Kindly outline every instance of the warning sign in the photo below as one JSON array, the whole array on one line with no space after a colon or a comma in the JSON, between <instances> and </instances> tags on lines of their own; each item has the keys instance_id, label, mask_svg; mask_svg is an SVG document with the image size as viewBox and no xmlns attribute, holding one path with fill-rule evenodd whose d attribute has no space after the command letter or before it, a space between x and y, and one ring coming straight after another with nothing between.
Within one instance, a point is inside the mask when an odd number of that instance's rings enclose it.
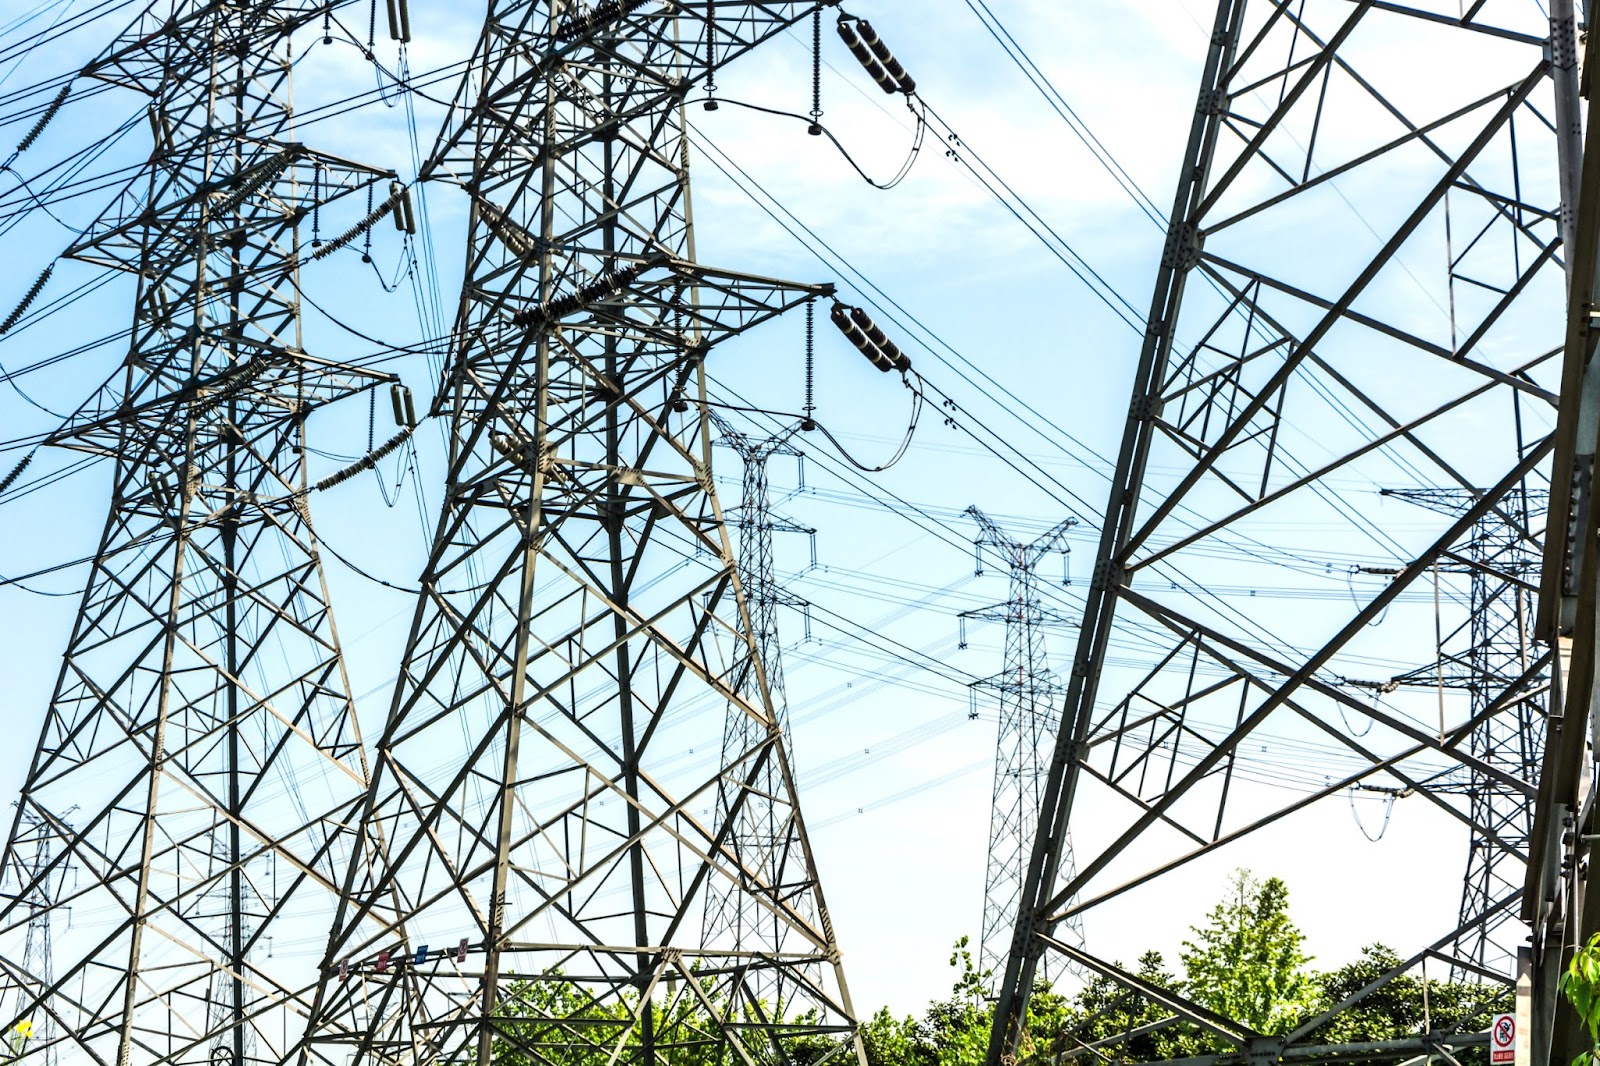
<instances>
[{"instance_id":1,"label":"warning sign","mask_svg":"<svg viewBox=\"0 0 1600 1066\"><path fill-rule=\"evenodd\" d=\"M1511 1014L1502 1014L1494 1016L1490 1030L1490 1066L1510 1066L1515 1058L1516 1018Z\"/></svg>"}]
</instances>

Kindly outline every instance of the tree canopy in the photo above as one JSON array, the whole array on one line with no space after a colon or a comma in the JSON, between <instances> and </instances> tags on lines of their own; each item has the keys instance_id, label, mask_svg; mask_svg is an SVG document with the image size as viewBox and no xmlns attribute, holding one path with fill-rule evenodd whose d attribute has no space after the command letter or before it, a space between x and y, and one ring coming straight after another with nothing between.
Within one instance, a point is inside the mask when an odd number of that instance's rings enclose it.
<instances>
[{"instance_id":1,"label":"tree canopy","mask_svg":"<svg viewBox=\"0 0 1600 1066\"><path fill-rule=\"evenodd\" d=\"M1288 887L1278 878L1257 879L1242 869L1231 877L1225 895L1183 942L1176 974L1159 951L1146 951L1131 972L1140 980L1267 1035L1283 1035L1316 1021L1326 1011L1400 965L1400 956L1381 944L1369 945L1355 961L1327 971L1313 970L1303 934L1290 918ZM732 1011L718 999L716 983L708 977L692 997L683 990L665 1001L643 1004L632 994L601 1004L553 974L515 985L494 1058L498 1066L542 1066L555 1061L546 1052L552 1042L570 1046L573 1032L583 1032L595 1052L561 1060L558 1066L599 1066L620 1043L618 1062L638 1062L647 1032L657 1066L720 1066L731 1061L710 1012L714 1010L735 1027L764 1024L774 1013L767 1004L750 1004ZM1236 1050L1231 1042L1174 1015L1167 1008L1104 974L1093 974L1069 997L1041 985L1030 1000L1020 1063L1080 1063L1085 1066L1120 1066ZM979 1066L985 1059L993 1013L987 994L992 975L976 970L967 937L956 942L949 959L954 977L950 996L930 1003L921 1016L899 1017L883 1008L862 1023L860 1037L870 1066ZM1409 971L1393 978L1355 1006L1313 1027L1296 1042L1309 1045L1392 1040L1431 1033L1482 1032L1494 1014L1511 1008L1509 987L1446 981ZM782 1050L754 1048L758 1062L809 1064L852 1061L847 1038L818 1031L807 1034L807 1018L793 1018ZM1478 1066L1486 1057L1479 1047L1455 1053L1462 1066Z\"/></svg>"}]
</instances>

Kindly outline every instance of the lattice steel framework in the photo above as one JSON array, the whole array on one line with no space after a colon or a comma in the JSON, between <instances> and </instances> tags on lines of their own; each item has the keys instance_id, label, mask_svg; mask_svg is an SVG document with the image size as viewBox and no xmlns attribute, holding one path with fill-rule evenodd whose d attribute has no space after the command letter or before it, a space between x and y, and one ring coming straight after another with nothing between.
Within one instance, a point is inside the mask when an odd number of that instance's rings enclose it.
<instances>
[{"instance_id":1,"label":"lattice steel framework","mask_svg":"<svg viewBox=\"0 0 1600 1066\"><path fill-rule=\"evenodd\" d=\"M1541 10L1515 1L1376 3L1359 0L1220 0L1148 321L1019 915L999 994L990 1063L1012 1052L1042 953L1056 952L1169 1009L1233 1056L1314 1056L1325 1016L1273 1037L1139 981L1095 952L1066 945L1054 931L1068 916L1170 895L1190 863L1240 840L1280 831L1299 811L1361 785L1410 791L1446 822L1523 863L1527 857L1464 796L1467 773L1527 803L1536 789L1521 768L1483 758L1473 745L1488 720L1505 714L1509 731L1548 684L1549 645L1470 707L1457 694L1440 729L1435 694L1373 684L1435 661L1430 586L1435 562L1469 555L1474 529L1490 515L1516 526L1507 495L1542 488L1558 397L1563 237L1570 237L1578 148L1572 4ZM1452 914L1369 993L1431 956L1478 980L1512 980L1456 953L1520 906L1516 890L1502 893L1457 927ZM1484 489L1468 507L1393 528L1372 513L1374 497L1343 498L1351 482L1394 486ZM1394 575L1283 609L1253 591L1344 580L1329 557L1355 550L1392 558ZM1326 750L1291 798L1252 779L1253 765L1293 769L1297 759L1274 751L1277 738ZM1157 665L1138 673L1106 657L1118 633L1157 647ZM1069 825L1092 807L1096 846L1076 835L1077 875L1059 878ZM1421 1034L1370 1054L1403 1057L1429 1050L1442 1036ZM1364 874L1327 869L1328 882ZM1372 724L1361 736L1339 717Z\"/></svg>"},{"instance_id":2,"label":"lattice steel framework","mask_svg":"<svg viewBox=\"0 0 1600 1066\"><path fill-rule=\"evenodd\" d=\"M111 459L112 502L0 866L3 1027L34 1023L23 1058L122 1063L279 1062L301 1035L309 981L303 965L265 950L273 925L325 931L353 848L353 826L367 773L306 501L305 422L312 409L392 379L306 353L299 325L300 224L315 212L336 225L341 202L361 218L354 193L394 176L313 151L294 140L290 96L291 38L339 5L289 1L155 5L81 74L148 97L153 144L149 165L118 204L67 255L132 275L137 296L125 366L49 442ZM38 966L27 942L54 913L52 968Z\"/></svg>"},{"instance_id":3,"label":"lattice steel framework","mask_svg":"<svg viewBox=\"0 0 1600 1066\"><path fill-rule=\"evenodd\" d=\"M711 477L712 428L705 409L705 359L714 345L830 290L712 269L694 260L684 98L712 72L812 14L814 3L670 3L493 3L465 82L424 175L463 188L473 207L457 348L435 409L450 421L448 489L378 757L364 824L389 842L388 865L352 866L315 1009L310 1053L325 1062L454 1063L522 1053L544 1061L653 1061L672 1049L740 1061L788 1061L804 1041L825 1058L858 1054L853 1018L745 594ZM751 744L708 774L677 758L673 735L699 698L702 707L734 704L756 724ZM704 935L704 903L715 881L753 901L783 934L762 945ZM744 803L769 804L782 842L759 864L729 846ZM742 790L727 810L699 816L734 779ZM741 662L755 675L754 699L739 692ZM370 916L384 931L368 936L357 923Z\"/></svg>"},{"instance_id":4,"label":"lattice steel framework","mask_svg":"<svg viewBox=\"0 0 1600 1066\"><path fill-rule=\"evenodd\" d=\"M70 825L63 820L59 829L37 815L26 815L17 827L11 847L15 854L19 880L26 878L32 888L22 905L30 910L22 940L21 970L47 989L54 981L53 923L57 917L70 917L70 912L61 915L51 903L69 890L71 869L62 863L49 870L51 858L63 850L63 833L70 833ZM33 1031L27 1039L40 1041L43 1049L37 1060L43 1066L53 1066L58 1060L60 1043L53 1019L45 1016L33 1020ZM0 1012L9 1017L27 1017L33 1006L28 989L19 983L7 981L5 989L17 1002L0 1005ZM70 809L62 814L64 819L72 814Z\"/></svg>"},{"instance_id":5,"label":"lattice steel framework","mask_svg":"<svg viewBox=\"0 0 1600 1066\"><path fill-rule=\"evenodd\" d=\"M982 531L975 541L981 573L982 553L987 548L1007 567L1010 585L1006 602L961 613L960 618L1002 622L1005 628L1005 667L1000 673L972 684L997 695L999 716L980 941L979 972L1000 973L1005 964L1040 806L1053 738L1051 724L1064 689L1049 666L1045 648L1045 626L1069 624L1067 618L1043 603L1038 591L1038 566L1050 553L1071 551L1065 535L1078 521L1069 518L1028 543L1017 541L974 505L966 510ZM1082 945L1082 921L1068 919L1068 938ZM1061 871L1069 877L1073 867L1070 840L1065 846ZM1057 968L1045 959L1042 971L1048 980Z\"/></svg>"},{"instance_id":6,"label":"lattice steel framework","mask_svg":"<svg viewBox=\"0 0 1600 1066\"><path fill-rule=\"evenodd\" d=\"M788 829L781 810L766 797L780 795L783 783L777 766L769 762L753 789L745 788L739 768L742 755L762 743L764 727L744 710L744 703L761 701L756 665L763 671L779 731L787 746L791 741L778 626L778 606L803 606L774 579L773 535L778 532L816 532L774 514L767 464L774 455L801 456L793 441L800 425L760 438L741 432L714 414L719 443L733 450L742 460L741 498L734 525L737 530L737 566L747 602L752 641L735 646L735 652L748 647L755 653L736 662L731 680L744 702L728 705L722 741L722 766L734 768L719 787L717 799L718 821L733 822L726 844L744 868L759 870L769 883L780 883L786 858ZM781 950L787 937L786 925L734 882L712 881L706 896L705 940ZM775 992L758 979L755 988L759 997Z\"/></svg>"}]
</instances>

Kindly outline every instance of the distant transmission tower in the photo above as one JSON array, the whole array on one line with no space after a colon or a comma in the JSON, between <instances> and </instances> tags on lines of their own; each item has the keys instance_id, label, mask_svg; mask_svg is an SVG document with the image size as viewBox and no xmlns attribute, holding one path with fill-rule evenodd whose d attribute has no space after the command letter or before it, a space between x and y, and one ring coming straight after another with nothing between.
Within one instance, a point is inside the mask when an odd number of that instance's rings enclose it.
<instances>
[{"instance_id":1,"label":"distant transmission tower","mask_svg":"<svg viewBox=\"0 0 1600 1066\"><path fill-rule=\"evenodd\" d=\"M544 1061L656 1062L668 1052L731 1062L784 1061L825 1039L839 1055L860 1054L853 1012L796 797L774 701L711 473L712 424L705 412L706 361L716 344L833 290L709 268L694 259L685 103L722 66L808 18L818 4L714 2L570 4L493 2L470 69L422 176L458 185L472 201L467 267L452 363L435 408L450 419L447 491L377 761L365 824L388 843L387 863L352 866L313 1011L311 1052L332 1064L479 1064L514 1055ZM681 758L682 724L694 701L736 705L754 724L751 744L708 772ZM758 944L708 936L702 919L711 892L739 892L779 930ZM730 844L746 803L770 804L775 848L757 865ZM736 781L734 800L709 821L695 814ZM368 936L357 923L372 915L385 929Z\"/></svg>"},{"instance_id":2,"label":"distant transmission tower","mask_svg":"<svg viewBox=\"0 0 1600 1066\"><path fill-rule=\"evenodd\" d=\"M47 989L54 983L54 958L52 919L57 916L57 908L52 904L66 892L70 868L63 864L52 864L51 859L61 851L72 829L65 821L58 827L36 815L27 815L18 827L14 847L17 854L17 874L32 887L24 902L28 915L21 958L21 970ZM42 1054L34 1059L43 1066L53 1066L58 1059L58 1028L50 1016L45 1014L34 1020L35 1030L31 1038L41 1046ZM9 984L7 990L13 1001L0 1004L0 1011L9 1017L25 1014L32 1005L25 1001L29 992L19 984Z\"/></svg>"},{"instance_id":3,"label":"distant transmission tower","mask_svg":"<svg viewBox=\"0 0 1600 1066\"><path fill-rule=\"evenodd\" d=\"M722 766L735 768L719 785L717 801L718 823L729 825L727 845L739 859L740 869L758 871L768 884L782 884L792 876L779 865L791 858L785 846L788 834L782 811L767 798L781 793L783 783L777 766L769 762L749 796L737 766L741 755L761 745L764 726L744 710L745 704L762 700L757 670L763 671L779 730L787 746L790 736L777 616L779 605L802 606L802 601L782 588L774 578L773 533L798 532L814 535L816 531L773 515L767 463L775 455L801 456L791 441L799 426L762 438L743 433L713 414L719 442L736 452L742 461L742 491L736 522L738 571L744 587L752 641L735 649L754 652L735 664L731 682L743 701L729 702L723 734ZM706 896L705 935L708 943L730 938L736 944L768 945L781 951L788 936L787 924L760 905L760 899L735 882L713 881Z\"/></svg>"},{"instance_id":4,"label":"distant transmission tower","mask_svg":"<svg viewBox=\"0 0 1600 1066\"><path fill-rule=\"evenodd\" d=\"M1458 923L1466 932L1456 946L1455 957L1499 973L1509 970L1527 936L1514 911L1495 908L1494 903L1519 889L1525 881L1534 811L1525 794L1506 781L1536 781L1543 758L1550 675L1533 635L1534 592L1541 566L1547 494L1524 489L1506 494L1497 508L1476 520L1459 562L1443 568L1470 576L1466 655L1442 659L1439 673L1423 670L1405 680L1423 688L1434 682L1470 690L1472 730L1468 749L1478 764L1465 768L1472 828ZM1390 494L1455 516L1472 505L1477 495L1460 489L1386 490ZM1504 771L1505 779L1486 772L1484 766Z\"/></svg>"},{"instance_id":5,"label":"distant transmission tower","mask_svg":"<svg viewBox=\"0 0 1600 1066\"><path fill-rule=\"evenodd\" d=\"M115 377L48 443L107 456L113 466L111 505L0 866L3 1030L33 1026L25 1057L118 1064L279 1062L300 1035L305 968L265 957L264 942L274 924L324 929L333 912L332 895L353 851L350 830L367 775L306 502L305 423L310 410L392 379L304 352L299 324L300 226L392 175L316 154L294 138L290 107L291 35L331 9L326 2L193 3L148 12L81 75L146 96L154 142L143 180L66 255L127 273L137 291L128 355Z\"/></svg>"},{"instance_id":6,"label":"distant transmission tower","mask_svg":"<svg viewBox=\"0 0 1600 1066\"><path fill-rule=\"evenodd\" d=\"M1040 601L1036 568L1048 553L1070 551L1065 534L1078 522L1070 517L1029 543L1015 540L974 505L966 511L981 528L976 542L980 574L984 548L996 553L1010 572L1009 599L994 606L962 612L960 618L1003 622L1005 626L1005 666L1002 672L973 684L998 694L999 716L980 949L980 970L999 975L1011 941L1029 851L1034 836L1059 706L1064 689L1049 667L1045 651L1044 626L1071 624L1067 618ZM1081 920L1069 924L1069 939L1082 943ZM1073 871L1069 840L1062 874L1070 879ZM1055 975L1048 964L1043 972L1047 980Z\"/></svg>"}]
</instances>

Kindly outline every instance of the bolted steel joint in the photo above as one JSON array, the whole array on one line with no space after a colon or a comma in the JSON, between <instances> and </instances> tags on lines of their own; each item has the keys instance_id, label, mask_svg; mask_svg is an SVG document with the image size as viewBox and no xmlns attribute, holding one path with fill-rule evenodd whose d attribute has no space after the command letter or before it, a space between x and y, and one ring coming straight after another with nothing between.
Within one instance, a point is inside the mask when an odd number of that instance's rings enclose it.
<instances>
[{"instance_id":1,"label":"bolted steel joint","mask_svg":"<svg viewBox=\"0 0 1600 1066\"><path fill-rule=\"evenodd\" d=\"M1203 235L1191 224L1184 223L1170 230L1163 249L1162 262L1163 267L1185 271L1192 269L1199 262L1204 242Z\"/></svg>"}]
</instances>

